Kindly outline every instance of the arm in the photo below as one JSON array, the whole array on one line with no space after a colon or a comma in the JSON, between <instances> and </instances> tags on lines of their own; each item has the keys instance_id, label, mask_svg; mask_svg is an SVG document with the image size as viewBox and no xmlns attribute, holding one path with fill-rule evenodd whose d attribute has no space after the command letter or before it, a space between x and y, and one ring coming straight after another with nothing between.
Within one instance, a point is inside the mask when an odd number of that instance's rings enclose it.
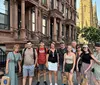
<instances>
[{"instance_id":1,"label":"arm","mask_svg":"<svg viewBox=\"0 0 100 85\"><path fill-rule=\"evenodd\" d=\"M100 64L100 61L97 60L94 56L95 55L91 55L92 59L97 63Z\"/></svg>"},{"instance_id":2,"label":"arm","mask_svg":"<svg viewBox=\"0 0 100 85\"><path fill-rule=\"evenodd\" d=\"M48 67L48 62L49 54L47 54L46 57L46 67Z\"/></svg>"},{"instance_id":3,"label":"arm","mask_svg":"<svg viewBox=\"0 0 100 85\"><path fill-rule=\"evenodd\" d=\"M91 58L90 63L90 65L88 67L85 71L85 74L92 66L93 60Z\"/></svg>"},{"instance_id":4,"label":"arm","mask_svg":"<svg viewBox=\"0 0 100 85\"><path fill-rule=\"evenodd\" d=\"M36 49L35 52L35 62L34 64L36 67L38 55Z\"/></svg>"},{"instance_id":5,"label":"arm","mask_svg":"<svg viewBox=\"0 0 100 85\"><path fill-rule=\"evenodd\" d=\"M5 71L7 75L9 72L8 67L9 69L9 65L8 65L10 61L10 53L8 53L6 63L6 67Z\"/></svg>"},{"instance_id":6,"label":"arm","mask_svg":"<svg viewBox=\"0 0 100 85\"><path fill-rule=\"evenodd\" d=\"M65 55L67 54L64 54L64 58L63 67L63 71L64 73L65 65Z\"/></svg>"},{"instance_id":7,"label":"arm","mask_svg":"<svg viewBox=\"0 0 100 85\"><path fill-rule=\"evenodd\" d=\"M21 73L21 61L19 59L18 63L19 69L19 73Z\"/></svg>"},{"instance_id":8,"label":"arm","mask_svg":"<svg viewBox=\"0 0 100 85\"><path fill-rule=\"evenodd\" d=\"M76 64L77 72L79 69L78 68L78 64L81 58L79 57Z\"/></svg>"},{"instance_id":9,"label":"arm","mask_svg":"<svg viewBox=\"0 0 100 85\"><path fill-rule=\"evenodd\" d=\"M74 71L75 66L76 62L76 57L74 53L73 56L74 59L73 60L73 65L72 70Z\"/></svg>"}]
</instances>

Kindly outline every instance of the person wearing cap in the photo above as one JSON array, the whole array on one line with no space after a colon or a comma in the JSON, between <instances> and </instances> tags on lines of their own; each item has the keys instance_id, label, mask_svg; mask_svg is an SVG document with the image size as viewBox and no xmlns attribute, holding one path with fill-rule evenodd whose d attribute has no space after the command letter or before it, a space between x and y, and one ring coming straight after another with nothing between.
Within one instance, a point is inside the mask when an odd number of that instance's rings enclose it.
<instances>
[{"instance_id":1,"label":"person wearing cap","mask_svg":"<svg viewBox=\"0 0 100 85\"><path fill-rule=\"evenodd\" d=\"M27 77L29 77L29 85L32 85L33 75L34 77L34 71L37 61L37 53L36 49L35 49L32 47L33 45L31 41L27 41L27 45L26 43L25 47L22 52L23 64L23 85L27 85L26 84Z\"/></svg>"},{"instance_id":2,"label":"person wearing cap","mask_svg":"<svg viewBox=\"0 0 100 85\"><path fill-rule=\"evenodd\" d=\"M47 57L46 57L48 49L46 48L44 42L42 41L40 41L39 47L37 49L37 53L38 55L37 60L38 74L38 81L36 85L40 85L40 73L42 72L44 75L44 84L47 85L46 79L46 75L47 65Z\"/></svg>"},{"instance_id":3,"label":"person wearing cap","mask_svg":"<svg viewBox=\"0 0 100 85\"><path fill-rule=\"evenodd\" d=\"M92 71L94 76L93 80L94 80L95 85L100 85L100 42L96 42L98 43L95 43L95 46L96 52L94 53L95 61L93 65Z\"/></svg>"},{"instance_id":4,"label":"person wearing cap","mask_svg":"<svg viewBox=\"0 0 100 85\"><path fill-rule=\"evenodd\" d=\"M93 58L92 59L93 55L91 51L88 46L89 45L83 45L83 49L82 52L81 57L79 57L77 64L81 58L82 65L81 70L81 74L85 77L87 78L87 83L86 81L87 85L91 85L91 70Z\"/></svg>"},{"instance_id":5,"label":"person wearing cap","mask_svg":"<svg viewBox=\"0 0 100 85\"><path fill-rule=\"evenodd\" d=\"M63 40L61 43L60 41L60 48L58 49L59 57L59 70L61 74L61 76L59 78L58 76L59 80L63 79L63 67L64 55L67 51L67 47L66 49L65 44ZM61 85L64 85L67 84L62 81L63 84Z\"/></svg>"}]
</instances>

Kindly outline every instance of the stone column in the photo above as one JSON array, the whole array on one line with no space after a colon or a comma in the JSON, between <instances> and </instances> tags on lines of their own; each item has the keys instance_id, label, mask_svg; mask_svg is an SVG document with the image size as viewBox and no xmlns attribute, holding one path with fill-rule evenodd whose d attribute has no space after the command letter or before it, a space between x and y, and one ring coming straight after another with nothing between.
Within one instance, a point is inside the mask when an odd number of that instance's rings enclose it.
<instances>
[{"instance_id":1,"label":"stone column","mask_svg":"<svg viewBox=\"0 0 100 85\"><path fill-rule=\"evenodd\" d=\"M69 29L68 40L69 40L68 43L71 43L71 25L69 25Z\"/></svg>"},{"instance_id":2,"label":"stone column","mask_svg":"<svg viewBox=\"0 0 100 85\"><path fill-rule=\"evenodd\" d=\"M26 35L25 24L25 0L21 0L21 24L20 37L22 39L26 39Z\"/></svg>"},{"instance_id":3,"label":"stone column","mask_svg":"<svg viewBox=\"0 0 100 85\"><path fill-rule=\"evenodd\" d=\"M50 17L48 17L47 26L47 35L50 36Z\"/></svg>"},{"instance_id":4,"label":"stone column","mask_svg":"<svg viewBox=\"0 0 100 85\"><path fill-rule=\"evenodd\" d=\"M17 39L18 39L18 4L16 0L14 3L14 17L13 15L14 21L14 30L13 28L14 32L14 38Z\"/></svg>"},{"instance_id":5,"label":"stone column","mask_svg":"<svg viewBox=\"0 0 100 85\"><path fill-rule=\"evenodd\" d=\"M38 31L38 9L39 8L35 7L35 31Z\"/></svg>"},{"instance_id":6,"label":"stone column","mask_svg":"<svg viewBox=\"0 0 100 85\"><path fill-rule=\"evenodd\" d=\"M53 5L54 9L58 9L56 7L56 2L57 4L56 0L52 0L55 2L53 2L54 4Z\"/></svg>"},{"instance_id":7,"label":"stone column","mask_svg":"<svg viewBox=\"0 0 100 85\"><path fill-rule=\"evenodd\" d=\"M54 17L54 23L53 28L54 26L53 31L53 40L56 41L57 41L57 26L56 17Z\"/></svg>"},{"instance_id":8,"label":"stone column","mask_svg":"<svg viewBox=\"0 0 100 85\"><path fill-rule=\"evenodd\" d=\"M59 41L63 40L62 39L62 21L60 21L60 25L59 36Z\"/></svg>"},{"instance_id":9,"label":"stone column","mask_svg":"<svg viewBox=\"0 0 100 85\"><path fill-rule=\"evenodd\" d=\"M12 0L10 0L10 30L13 31L13 19L12 21L13 17L13 5Z\"/></svg>"},{"instance_id":10,"label":"stone column","mask_svg":"<svg viewBox=\"0 0 100 85\"><path fill-rule=\"evenodd\" d=\"M31 13L31 9L30 7L28 12L29 12L28 16L29 14L29 23L28 21L29 26L28 27L30 28L28 28L31 32L32 24L32 20ZM30 36L28 36L30 40L31 38L31 34L27 34Z\"/></svg>"},{"instance_id":11,"label":"stone column","mask_svg":"<svg viewBox=\"0 0 100 85\"><path fill-rule=\"evenodd\" d=\"M38 26L38 32L39 30L41 33L42 28L41 30L42 26L42 20L41 15L42 17L41 13L41 9L39 9L38 23L37 22Z\"/></svg>"}]
</instances>

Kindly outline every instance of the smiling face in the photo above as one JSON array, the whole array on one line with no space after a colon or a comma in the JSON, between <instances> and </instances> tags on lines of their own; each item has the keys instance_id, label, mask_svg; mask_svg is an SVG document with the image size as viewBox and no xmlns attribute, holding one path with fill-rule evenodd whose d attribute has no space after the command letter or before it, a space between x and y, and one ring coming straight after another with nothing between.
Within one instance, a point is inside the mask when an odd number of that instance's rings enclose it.
<instances>
[{"instance_id":1,"label":"smiling face","mask_svg":"<svg viewBox=\"0 0 100 85\"><path fill-rule=\"evenodd\" d=\"M74 41L72 43L72 47L75 48L76 48L77 43Z\"/></svg>"},{"instance_id":2,"label":"smiling face","mask_svg":"<svg viewBox=\"0 0 100 85\"><path fill-rule=\"evenodd\" d=\"M65 44L60 44L60 48L63 49L65 48Z\"/></svg>"},{"instance_id":3,"label":"smiling face","mask_svg":"<svg viewBox=\"0 0 100 85\"><path fill-rule=\"evenodd\" d=\"M53 49L55 48L55 44L53 43L52 42L50 47Z\"/></svg>"},{"instance_id":4,"label":"smiling face","mask_svg":"<svg viewBox=\"0 0 100 85\"><path fill-rule=\"evenodd\" d=\"M28 43L27 44L27 48L30 48L28 49L32 48L32 43L30 42Z\"/></svg>"},{"instance_id":5,"label":"smiling face","mask_svg":"<svg viewBox=\"0 0 100 85\"><path fill-rule=\"evenodd\" d=\"M72 51L72 46L68 45L67 49L69 53L70 52Z\"/></svg>"}]
</instances>

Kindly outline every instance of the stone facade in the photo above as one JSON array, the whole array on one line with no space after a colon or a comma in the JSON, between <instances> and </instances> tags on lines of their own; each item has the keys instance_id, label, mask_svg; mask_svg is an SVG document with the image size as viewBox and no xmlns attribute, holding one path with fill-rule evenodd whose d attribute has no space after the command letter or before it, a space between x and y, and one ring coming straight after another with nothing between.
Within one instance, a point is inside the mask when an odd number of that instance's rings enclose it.
<instances>
[{"instance_id":1,"label":"stone facade","mask_svg":"<svg viewBox=\"0 0 100 85\"><path fill-rule=\"evenodd\" d=\"M80 0L80 6L78 10L78 11L79 20L77 20L77 26L79 26L81 28L88 27L92 27L90 26L97 28L98 28L98 19L97 15L96 2L94 6L92 4L92 0Z\"/></svg>"},{"instance_id":2,"label":"stone facade","mask_svg":"<svg viewBox=\"0 0 100 85\"><path fill-rule=\"evenodd\" d=\"M65 42L70 43L71 41L76 39L76 0L8 0L9 2L10 11L9 9L10 23L9 30L0 29L0 44L5 44L7 46L8 44L15 43L24 43L28 40L31 40L36 43L37 42L42 39L47 42L47 41L52 40L58 42L60 42L62 40L67 41Z\"/></svg>"}]
</instances>

